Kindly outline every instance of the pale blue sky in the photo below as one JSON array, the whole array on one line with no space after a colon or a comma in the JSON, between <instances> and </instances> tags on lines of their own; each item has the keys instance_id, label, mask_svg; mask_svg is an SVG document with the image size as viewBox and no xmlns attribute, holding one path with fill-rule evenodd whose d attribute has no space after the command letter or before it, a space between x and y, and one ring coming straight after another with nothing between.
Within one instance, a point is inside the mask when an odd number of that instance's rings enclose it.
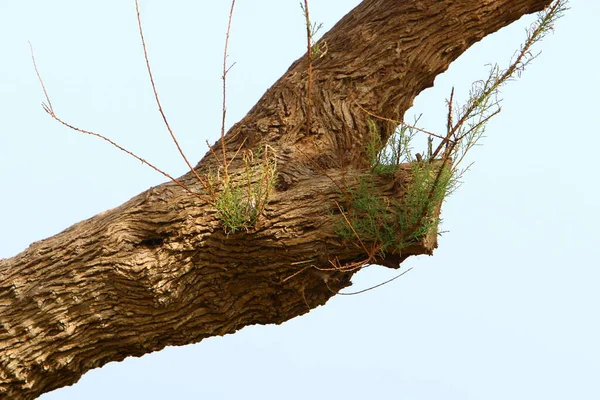
<instances>
[{"instance_id":1,"label":"pale blue sky","mask_svg":"<svg viewBox=\"0 0 600 400\"><path fill-rule=\"evenodd\" d=\"M503 89L503 111L490 125L484 145L473 152L474 166L464 185L443 207L444 233L435 256L410 259L404 265L415 269L397 281L364 295L333 298L327 305L280 326L250 327L231 335L116 363L88 373L74 386L42 396L44 400L107 399L362 399L443 400L474 399L600 399L599 237L597 152L600 144L597 116L600 109L598 1L572 0L570 12L558 22L557 31L542 43L543 52L521 79ZM151 186L165 181L162 176L100 141L67 130L50 119L39 106L43 98L31 64L27 40L32 42L56 111L70 122L105 134L178 177L186 168L168 137L154 105L139 44L133 1L3 0L0 7L0 257L14 256L33 241L48 237L81 220L118 205ZM165 109L189 158L196 163L219 134L221 52L229 2L141 1L151 61ZM229 76L229 126L241 118L275 80L304 52L303 21L297 0L237 1L229 59L237 63ZM485 76L487 62L505 62L523 39L529 16L474 46L418 98L409 114L424 113L422 127L433 130L444 128L444 100L453 84L463 97L472 81ZM311 0L312 19L323 23L326 31L359 0ZM374 266L356 275L354 291L393 277L395 272Z\"/></svg>"}]
</instances>

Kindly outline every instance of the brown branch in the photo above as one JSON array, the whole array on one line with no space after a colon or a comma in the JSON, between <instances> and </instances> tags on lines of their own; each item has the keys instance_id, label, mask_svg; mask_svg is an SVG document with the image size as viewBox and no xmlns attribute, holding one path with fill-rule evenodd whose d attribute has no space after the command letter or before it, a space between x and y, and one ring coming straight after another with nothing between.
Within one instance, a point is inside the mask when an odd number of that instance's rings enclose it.
<instances>
[{"instance_id":1,"label":"brown branch","mask_svg":"<svg viewBox=\"0 0 600 400\"><path fill-rule=\"evenodd\" d=\"M361 294L375 289L385 285L401 277L413 269L414 268L409 268L409 269L386 281L379 284L366 289L355 292L347 293L343 293L339 292L336 294L342 295L349 296Z\"/></svg>"},{"instance_id":2,"label":"brown branch","mask_svg":"<svg viewBox=\"0 0 600 400\"><path fill-rule=\"evenodd\" d=\"M456 136L455 142L459 142L461 141L472 132L478 129L482 126L483 126L493 117L497 115L501 112L501 108L499 106L495 111L488 115L484 118L469 128L466 132L461 135L457 137Z\"/></svg>"},{"instance_id":3,"label":"brown branch","mask_svg":"<svg viewBox=\"0 0 600 400\"><path fill-rule=\"evenodd\" d=\"M312 41L311 22L310 18L308 0L304 0L304 11L306 22L307 51L308 65L308 79L307 86L306 109L306 132L308 136L310 134L311 120L311 105L312 103L311 96L313 80L312 45Z\"/></svg>"},{"instance_id":4,"label":"brown branch","mask_svg":"<svg viewBox=\"0 0 600 400\"><path fill-rule=\"evenodd\" d=\"M245 138L244 138L242 142L238 147L228 164L226 164L226 168L230 168L229 167L231 164L236 158L239 153L246 142L247 141L247 137Z\"/></svg>"},{"instance_id":5,"label":"brown branch","mask_svg":"<svg viewBox=\"0 0 600 400\"><path fill-rule=\"evenodd\" d=\"M54 112L52 104L50 100L50 98L40 74L37 66L33 48L32 44L29 40L28 42L30 47L30 49L32 60L36 74L41 85L47 102L47 105L43 103L42 104L42 105L47 112L49 111L53 114Z\"/></svg>"},{"instance_id":6,"label":"brown branch","mask_svg":"<svg viewBox=\"0 0 600 400\"><path fill-rule=\"evenodd\" d=\"M356 231L354 227L347 217L344 211L339 204L336 200L335 203L346 223L353 233L359 242L362 248L364 249L365 253L368 257L367 263L368 262L372 261L375 257L374 255L376 251L374 248L370 252L367 248L359 235Z\"/></svg>"},{"instance_id":7,"label":"brown branch","mask_svg":"<svg viewBox=\"0 0 600 400\"><path fill-rule=\"evenodd\" d=\"M450 132L453 126L453 106L455 89L456 88L452 87L450 95L450 97L447 101L448 108L447 123L447 133Z\"/></svg>"},{"instance_id":8,"label":"brown branch","mask_svg":"<svg viewBox=\"0 0 600 400\"><path fill-rule=\"evenodd\" d=\"M146 65L154 96L160 113L167 129L181 156L193 174L206 190L208 190L206 183L197 173L188 160L179 144L177 139L173 131L163 110L159 97L153 76L148 56L147 49L143 32L141 18L139 8L139 1L135 0L136 12L139 31Z\"/></svg>"},{"instance_id":9,"label":"brown branch","mask_svg":"<svg viewBox=\"0 0 600 400\"><path fill-rule=\"evenodd\" d=\"M177 179L136 154L126 149L104 135L91 131L79 128L66 122L57 116L51 103L49 95L44 82L38 69L32 44L29 42L32 59L35 71L46 98L48 104L42 103L43 109L55 120L65 126L75 131L97 137L110 143L111 145L124 152L140 161L175 183L187 192L197 197L202 198L199 194L194 192L186 185Z\"/></svg>"},{"instance_id":10,"label":"brown branch","mask_svg":"<svg viewBox=\"0 0 600 400\"><path fill-rule=\"evenodd\" d=\"M225 182L229 182L228 169L229 164L227 162L225 139L226 111L226 91L227 83L226 78L229 71L233 66L233 63L228 69L227 63L229 40L233 14L235 5L235 0L232 0L228 20L225 43L224 46L222 80L223 81L222 88L222 106L221 141L224 176Z\"/></svg>"},{"instance_id":11,"label":"brown branch","mask_svg":"<svg viewBox=\"0 0 600 400\"><path fill-rule=\"evenodd\" d=\"M404 126L404 127L418 131L437 138L444 139L444 137L440 135L434 133L408 124L402 121L380 116L373 113L367 110L359 104L357 103L355 104L364 112L368 114L368 115L377 119L385 121Z\"/></svg>"},{"instance_id":12,"label":"brown branch","mask_svg":"<svg viewBox=\"0 0 600 400\"><path fill-rule=\"evenodd\" d=\"M193 192L189 187L170 175L134 153L121 146L112 140L105 136L95 132L79 128L72 125L64 121L60 118L50 109L45 107L45 111L54 119L63 125L75 131L97 137L108 142L113 146L122 151L135 158L161 174L175 183L187 192L199 198L203 198L200 194Z\"/></svg>"},{"instance_id":13,"label":"brown branch","mask_svg":"<svg viewBox=\"0 0 600 400\"><path fill-rule=\"evenodd\" d=\"M374 260L371 256L367 256L369 257L363 260L347 263L343 265L341 263L337 257L333 260L329 259L329 264L333 266L332 268L321 268L313 266L320 271L333 271L348 272L352 272L362 268L367 265L371 265Z\"/></svg>"}]
</instances>

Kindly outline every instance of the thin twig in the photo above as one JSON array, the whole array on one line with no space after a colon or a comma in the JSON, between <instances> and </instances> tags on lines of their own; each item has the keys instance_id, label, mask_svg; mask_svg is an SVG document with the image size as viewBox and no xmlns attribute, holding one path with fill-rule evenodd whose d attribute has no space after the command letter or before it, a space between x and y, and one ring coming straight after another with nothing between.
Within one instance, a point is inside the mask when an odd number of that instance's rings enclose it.
<instances>
[{"instance_id":1,"label":"thin twig","mask_svg":"<svg viewBox=\"0 0 600 400\"><path fill-rule=\"evenodd\" d=\"M289 280L300 274L306 270L312 267L314 267L314 265L310 265L308 266L303 268L291 275L282 280L281 283L287 282Z\"/></svg>"},{"instance_id":2,"label":"thin twig","mask_svg":"<svg viewBox=\"0 0 600 400\"><path fill-rule=\"evenodd\" d=\"M188 187L184 184L175 178L134 153L126 149L107 137L98 133L76 127L64 121L55 114L49 109L45 107L45 111L54 119L63 125L75 131L86 134L94 136L104 140L108 142L115 147L142 162L169 179L178 185L187 192L199 198L203 197L199 194L194 192Z\"/></svg>"},{"instance_id":3,"label":"thin twig","mask_svg":"<svg viewBox=\"0 0 600 400\"><path fill-rule=\"evenodd\" d=\"M304 11L306 22L307 51L308 63L308 78L307 87L306 110L306 132L308 136L310 134L311 120L311 108L312 104L311 99L313 74L312 53L312 39L311 24L309 10L308 0L304 0Z\"/></svg>"},{"instance_id":4,"label":"thin twig","mask_svg":"<svg viewBox=\"0 0 600 400\"><path fill-rule=\"evenodd\" d=\"M35 71L43 90L47 103L47 105L43 104L44 109L46 109L51 112L51 116L52 115L54 114L54 110L44 83L39 72L36 62L33 49L32 42L28 41L30 48L31 55Z\"/></svg>"},{"instance_id":5,"label":"thin twig","mask_svg":"<svg viewBox=\"0 0 600 400\"><path fill-rule=\"evenodd\" d=\"M455 141L458 142L462 141L467 135L483 126L488 123L490 119L501 112L501 108L499 106L495 111L478 122L474 125L469 128L466 132L461 135L457 137Z\"/></svg>"},{"instance_id":6,"label":"thin twig","mask_svg":"<svg viewBox=\"0 0 600 400\"><path fill-rule=\"evenodd\" d=\"M338 292L339 295L343 295L348 296L360 294L370 291L387 284L399 278L407 273L413 269L414 268L410 268L396 276L395 277L384 282L369 288L360 291L349 293L340 293Z\"/></svg>"},{"instance_id":7,"label":"thin twig","mask_svg":"<svg viewBox=\"0 0 600 400\"><path fill-rule=\"evenodd\" d=\"M455 89L456 88L452 87L449 100L447 100L448 109L447 122L447 133L450 132L453 126L453 105Z\"/></svg>"},{"instance_id":8,"label":"thin twig","mask_svg":"<svg viewBox=\"0 0 600 400\"><path fill-rule=\"evenodd\" d=\"M332 268L322 268L314 267L321 271L332 271L347 272L351 272L362 268L366 265L371 264L373 257L369 256L368 258L364 260L342 265L337 257L333 260L329 259L328 261L332 266Z\"/></svg>"},{"instance_id":9,"label":"thin twig","mask_svg":"<svg viewBox=\"0 0 600 400\"><path fill-rule=\"evenodd\" d=\"M360 237L345 214L339 203L335 201L336 205L341 213L347 224L350 228L358 240L365 252L369 257L369 261L373 259L374 257L374 251L369 252L371 251L368 250Z\"/></svg>"},{"instance_id":10,"label":"thin twig","mask_svg":"<svg viewBox=\"0 0 600 400\"><path fill-rule=\"evenodd\" d=\"M232 158L229 162L230 163L226 164L226 168L228 168L231 164L234 161L241 150L247 139L247 138L248 137L244 138L242 142L238 147L238 148L234 154Z\"/></svg>"},{"instance_id":11,"label":"thin twig","mask_svg":"<svg viewBox=\"0 0 600 400\"><path fill-rule=\"evenodd\" d=\"M150 65L144 36L139 8L139 1L135 0L136 12L140 36L145 60L149 77L156 102L160 113L167 129L180 154L190 170L200 183L207 189L204 181L197 173L188 160L179 144L163 110L158 94Z\"/></svg>"},{"instance_id":12,"label":"thin twig","mask_svg":"<svg viewBox=\"0 0 600 400\"><path fill-rule=\"evenodd\" d=\"M98 133L91 131L79 128L68 123L57 116L51 103L48 91L46 89L45 85L38 68L33 50L33 46L29 42L30 46L32 59L35 71L46 98L48 104L42 103L43 109L55 120L65 126L75 131L97 137L110 143L111 145L124 152L140 161L172 181L189 193L199 198L203 198L199 194L194 192L187 186L169 174L132 152L126 149L107 137Z\"/></svg>"},{"instance_id":13,"label":"thin twig","mask_svg":"<svg viewBox=\"0 0 600 400\"><path fill-rule=\"evenodd\" d=\"M235 4L235 0L232 0L228 20L223 57L222 86L222 107L221 140L221 144L223 161L224 182L229 182L227 157L226 153L225 134L226 116L227 111L226 106L226 93L227 83L226 79L229 71L233 66L227 67L228 48L233 15Z\"/></svg>"},{"instance_id":14,"label":"thin twig","mask_svg":"<svg viewBox=\"0 0 600 400\"><path fill-rule=\"evenodd\" d=\"M444 139L444 137L440 135L434 133L408 124L402 121L397 120L377 115L367 110L358 103L356 104L359 108L370 116L371 116L377 119L401 125L407 128L415 130L440 139Z\"/></svg>"},{"instance_id":15,"label":"thin twig","mask_svg":"<svg viewBox=\"0 0 600 400\"><path fill-rule=\"evenodd\" d=\"M287 281L291 279L305 271L311 268L314 268L319 271L330 272L342 272L347 273L361 268L370 262L372 258L367 258L369 259L348 264L342 266L337 259L332 261L330 258L329 263L333 266L330 268L322 268L317 266L313 264L307 266L297 271L291 275L287 277L281 281L282 283ZM291 263L292 266L298 263ZM299 263L304 263L303 261Z\"/></svg>"}]
</instances>

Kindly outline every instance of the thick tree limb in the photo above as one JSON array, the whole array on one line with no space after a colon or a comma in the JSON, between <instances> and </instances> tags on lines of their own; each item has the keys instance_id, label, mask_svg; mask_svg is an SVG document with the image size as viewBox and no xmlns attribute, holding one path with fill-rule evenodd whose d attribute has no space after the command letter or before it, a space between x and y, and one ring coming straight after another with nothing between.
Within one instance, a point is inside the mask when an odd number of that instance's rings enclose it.
<instances>
[{"instance_id":1,"label":"thick tree limb","mask_svg":"<svg viewBox=\"0 0 600 400\"><path fill-rule=\"evenodd\" d=\"M362 248L342 241L334 231L336 201L345 201L339 187L353 184L366 166L364 150L367 139L366 114L357 106L389 118L401 118L419 92L432 85L435 77L472 44L528 13L541 10L551 0L365 0L323 37L329 51L313 63L314 82L310 134L306 133L307 58L296 61L246 116L224 138L229 161L240 147L253 150L269 144L278 154L278 183L254 231L225 235L210 202L190 195L170 182L151 189L120 206L75 225L54 237L33 244L21 254L0 262L0 398L31 399L56 388L75 383L87 370L130 356L140 356L167 346L193 343L210 336L232 333L250 324L281 323L324 303L349 284L354 271L330 270L333 258L345 264L365 256ZM435 231L399 254L391 254L377 262L395 268L410 254L431 254L436 245ZM391 198L402 198L411 173L407 165L394 176L377 180L378 191ZM210 153L195 168L201 173L220 167ZM190 173L181 179L193 189L202 190ZM385 140L396 127L381 123L381 134ZM239 158L232 162L230 175L243 168Z\"/></svg>"}]
</instances>

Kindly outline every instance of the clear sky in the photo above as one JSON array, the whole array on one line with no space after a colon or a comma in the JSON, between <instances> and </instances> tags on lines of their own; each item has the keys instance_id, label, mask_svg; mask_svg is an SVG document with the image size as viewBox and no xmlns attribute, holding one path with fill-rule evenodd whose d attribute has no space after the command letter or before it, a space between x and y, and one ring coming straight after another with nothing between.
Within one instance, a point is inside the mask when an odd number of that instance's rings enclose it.
<instances>
[{"instance_id":1,"label":"clear sky","mask_svg":"<svg viewBox=\"0 0 600 400\"><path fill-rule=\"evenodd\" d=\"M398 281L358 296L339 296L309 314L278 326L254 326L231 335L110 364L86 374L76 385L44 395L43 400L108 399L400 399L413 400L600 399L600 299L598 183L600 61L599 2L592 0L572 0L570 10L539 48L544 51L523 76L503 89L503 112L490 123L484 145L473 152L474 165L463 186L444 204L441 244L433 257L410 258L404 266L415 268ZM67 130L46 116L39 104L43 99L31 62L27 40L34 44L39 65L57 112L67 121L105 134L176 176L187 172L156 112L139 43L133 1L19 0L0 3L0 258L13 256L35 241L48 237L81 220L118 205L164 179L154 171L96 139ZM189 158L196 163L219 134L221 56L229 2L142 0L142 11L152 65L165 109ZM297 0L237 1L229 58L236 63L229 76L229 126L240 119L289 65L304 53L303 19ZM463 99L472 81L485 77L487 63L505 63L522 40L529 16L476 44L416 100L407 116L423 113L422 128L443 130L444 102L453 84ZM356 0L311 0L312 18L327 29L360 2ZM394 276L398 272L372 266L355 276L353 290L365 288Z\"/></svg>"}]
</instances>

